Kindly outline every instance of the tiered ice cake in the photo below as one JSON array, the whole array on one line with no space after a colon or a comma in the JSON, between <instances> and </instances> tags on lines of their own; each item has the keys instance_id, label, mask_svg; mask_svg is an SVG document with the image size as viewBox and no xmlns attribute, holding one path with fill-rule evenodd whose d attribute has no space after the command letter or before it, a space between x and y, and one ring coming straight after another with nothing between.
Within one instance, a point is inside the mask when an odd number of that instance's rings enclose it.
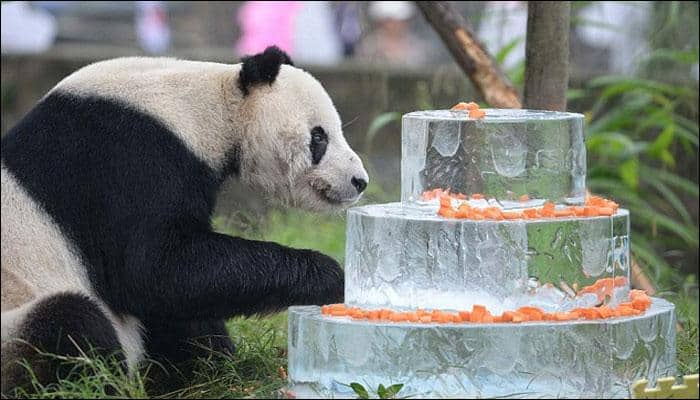
<instances>
[{"instance_id":1,"label":"tiered ice cake","mask_svg":"<svg viewBox=\"0 0 700 400\"><path fill-rule=\"evenodd\" d=\"M348 212L347 228L345 305L292 307L289 311L289 388L299 396L352 397L351 381L369 388L399 383L404 384L401 394L422 397L628 397L631 380L644 377L650 380L675 373L675 340L673 304L629 290L629 213L608 200L586 197L583 115L543 111L487 109L485 119L470 119L465 112L445 111L416 112L404 115L402 131L402 202L351 208Z\"/></svg>"}]
</instances>

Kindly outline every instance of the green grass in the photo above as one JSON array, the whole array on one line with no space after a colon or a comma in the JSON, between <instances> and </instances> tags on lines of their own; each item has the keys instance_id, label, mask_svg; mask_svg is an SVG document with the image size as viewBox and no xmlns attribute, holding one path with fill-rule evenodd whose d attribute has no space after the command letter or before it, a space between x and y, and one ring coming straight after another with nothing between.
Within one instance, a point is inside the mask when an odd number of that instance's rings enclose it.
<instances>
[{"instance_id":1,"label":"green grass","mask_svg":"<svg viewBox=\"0 0 700 400\"><path fill-rule=\"evenodd\" d=\"M262 398L279 396L279 391L286 382L279 369L287 370L286 345L287 321L286 312L263 318L236 318L229 321L228 328L237 348L237 355L232 358L201 360L196 370L196 378L191 387L176 393L171 393L166 397L191 398ZM263 228L248 238L270 240L300 248L313 248L331 255L340 261L343 257L345 241L345 215L317 215L299 211L283 211L275 210L262 222ZM131 378L117 374L104 361L96 360L92 367L94 377L82 376L76 380L63 382L47 387L36 387L36 393L24 393L24 397L39 398L106 398L105 387L110 385L117 393L116 397L148 398L142 382L148 377L148 366L144 367L135 377ZM676 304L678 320L684 328L677 336L677 350L679 374L698 373L698 294L697 285L692 276L682 284L671 282L659 282L661 288L667 288L660 295ZM213 223L218 231L234 234L240 233L230 227L220 218Z\"/></svg>"}]
</instances>

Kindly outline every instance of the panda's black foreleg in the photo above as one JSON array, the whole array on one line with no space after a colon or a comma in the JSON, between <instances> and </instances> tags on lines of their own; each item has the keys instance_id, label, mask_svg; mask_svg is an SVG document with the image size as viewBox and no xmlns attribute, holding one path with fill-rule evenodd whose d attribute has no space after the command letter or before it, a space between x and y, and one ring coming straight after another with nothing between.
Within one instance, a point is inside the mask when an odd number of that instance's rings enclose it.
<instances>
[{"instance_id":1,"label":"panda's black foreleg","mask_svg":"<svg viewBox=\"0 0 700 400\"><path fill-rule=\"evenodd\" d=\"M148 359L156 361L156 365L151 366L147 376L148 388L149 395L158 395L170 393L190 385L195 378L194 373L197 359L202 358L207 359L233 356L235 348L228 334L223 320L209 320L187 321L160 320L158 321L145 321L144 326L146 333L145 347Z\"/></svg>"},{"instance_id":2,"label":"panda's black foreleg","mask_svg":"<svg viewBox=\"0 0 700 400\"><path fill-rule=\"evenodd\" d=\"M235 315L246 315L279 311L291 305L342 302L344 287L343 273L336 260L315 251L291 249L274 243L242 239L207 231L193 231L171 227L156 231L152 229L134 238L133 246L127 252L125 272L119 276L118 298L112 303L122 308L124 312L136 315L143 320L175 320L188 321L204 319L211 320L225 319Z\"/></svg>"}]
</instances>

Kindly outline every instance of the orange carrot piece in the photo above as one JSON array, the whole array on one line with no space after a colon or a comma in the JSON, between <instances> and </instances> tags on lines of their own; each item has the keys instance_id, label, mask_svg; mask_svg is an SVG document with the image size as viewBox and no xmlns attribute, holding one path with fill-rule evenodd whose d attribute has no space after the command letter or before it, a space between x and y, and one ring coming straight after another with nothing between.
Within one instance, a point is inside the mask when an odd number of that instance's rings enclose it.
<instances>
[{"instance_id":1,"label":"orange carrot piece","mask_svg":"<svg viewBox=\"0 0 700 400\"><path fill-rule=\"evenodd\" d=\"M504 219L520 219L524 218L524 215L520 212L516 212L502 211L501 214Z\"/></svg>"},{"instance_id":2,"label":"orange carrot piece","mask_svg":"<svg viewBox=\"0 0 700 400\"><path fill-rule=\"evenodd\" d=\"M501 318L503 322L509 322L513 321L513 318L515 313L511 311L506 311L501 314Z\"/></svg>"},{"instance_id":3,"label":"orange carrot piece","mask_svg":"<svg viewBox=\"0 0 700 400\"><path fill-rule=\"evenodd\" d=\"M392 312L390 310L386 309L380 309L379 312L379 319L383 320L387 320Z\"/></svg>"},{"instance_id":4,"label":"orange carrot piece","mask_svg":"<svg viewBox=\"0 0 700 400\"><path fill-rule=\"evenodd\" d=\"M373 320L379 320L380 318L380 314L379 310L370 310L368 314L368 319Z\"/></svg>"},{"instance_id":5,"label":"orange carrot piece","mask_svg":"<svg viewBox=\"0 0 700 400\"><path fill-rule=\"evenodd\" d=\"M538 214L537 209L533 208L527 208L529 209L525 209L522 211L526 218L533 219L534 219L538 218Z\"/></svg>"},{"instance_id":6,"label":"orange carrot piece","mask_svg":"<svg viewBox=\"0 0 700 400\"><path fill-rule=\"evenodd\" d=\"M452 202L450 197L444 195L439 197L440 206L446 208L452 208Z\"/></svg>"},{"instance_id":7,"label":"orange carrot piece","mask_svg":"<svg viewBox=\"0 0 700 400\"><path fill-rule=\"evenodd\" d=\"M438 211L438 215L442 216L446 218L454 218L456 213L455 212L452 208L443 208L441 207Z\"/></svg>"},{"instance_id":8,"label":"orange carrot piece","mask_svg":"<svg viewBox=\"0 0 700 400\"><path fill-rule=\"evenodd\" d=\"M432 322L432 317L429 315L423 315L425 316L421 316L419 319L421 323L428 323Z\"/></svg>"},{"instance_id":9,"label":"orange carrot piece","mask_svg":"<svg viewBox=\"0 0 700 400\"><path fill-rule=\"evenodd\" d=\"M597 210L598 214L601 215L608 216L612 216L614 213L613 209L609 207L598 207Z\"/></svg>"},{"instance_id":10,"label":"orange carrot piece","mask_svg":"<svg viewBox=\"0 0 700 400\"><path fill-rule=\"evenodd\" d=\"M606 305L604 305L597 308L601 318L605 319L614 316L613 311Z\"/></svg>"},{"instance_id":11,"label":"orange carrot piece","mask_svg":"<svg viewBox=\"0 0 700 400\"><path fill-rule=\"evenodd\" d=\"M460 111L469 110L468 105L468 103L463 102L459 102L450 109L453 111Z\"/></svg>"},{"instance_id":12,"label":"orange carrot piece","mask_svg":"<svg viewBox=\"0 0 700 400\"><path fill-rule=\"evenodd\" d=\"M526 307L521 307L516 311L527 316L529 321L537 321L542 320L544 316L544 312L540 309L535 307L524 306Z\"/></svg>"},{"instance_id":13,"label":"orange carrot piece","mask_svg":"<svg viewBox=\"0 0 700 400\"><path fill-rule=\"evenodd\" d=\"M472 314L468 311L459 311L458 314L462 322L469 322L470 320L470 314Z\"/></svg>"},{"instance_id":14,"label":"orange carrot piece","mask_svg":"<svg viewBox=\"0 0 700 400\"><path fill-rule=\"evenodd\" d=\"M502 219L501 213L499 209L495 207L488 207L484 209L483 214L485 218L490 219Z\"/></svg>"},{"instance_id":15,"label":"orange carrot piece","mask_svg":"<svg viewBox=\"0 0 700 400\"><path fill-rule=\"evenodd\" d=\"M526 194L524 194L520 196L519 199L520 202L525 202L529 201L529 196Z\"/></svg>"},{"instance_id":16,"label":"orange carrot piece","mask_svg":"<svg viewBox=\"0 0 700 400\"><path fill-rule=\"evenodd\" d=\"M478 119L482 119L486 114L483 110L479 109L469 110L469 118Z\"/></svg>"},{"instance_id":17,"label":"orange carrot piece","mask_svg":"<svg viewBox=\"0 0 700 400\"><path fill-rule=\"evenodd\" d=\"M597 212L597 208L592 206L586 206L584 207L583 216L593 217L598 215Z\"/></svg>"},{"instance_id":18,"label":"orange carrot piece","mask_svg":"<svg viewBox=\"0 0 700 400\"><path fill-rule=\"evenodd\" d=\"M465 109L472 111L470 110L475 110L480 109L480 107L477 103L473 102L468 102L470 103L466 103L465 107L467 108Z\"/></svg>"},{"instance_id":19,"label":"orange carrot piece","mask_svg":"<svg viewBox=\"0 0 700 400\"><path fill-rule=\"evenodd\" d=\"M559 209L554 211L554 216L557 217L569 217L576 216L576 215L573 209L566 208L564 209Z\"/></svg>"}]
</instances>

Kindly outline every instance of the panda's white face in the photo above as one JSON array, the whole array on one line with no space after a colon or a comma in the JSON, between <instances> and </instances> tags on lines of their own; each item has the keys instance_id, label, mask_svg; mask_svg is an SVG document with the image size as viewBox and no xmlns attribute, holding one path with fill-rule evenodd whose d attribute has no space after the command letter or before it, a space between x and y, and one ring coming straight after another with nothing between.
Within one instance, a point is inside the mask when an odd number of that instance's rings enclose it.
<instances>
[{"instance_id":1,"label":"panda's white face","mask_svg":"<svg viewBox=\"0 0 700 400\"><path fill-rule=\"evenodd\" d=\"M348 145L343 135L341 121L330 98L319 82L306 72L288 65L282 65L276 80L271 84L257 85L242 101L237 119L243 126L240 160L240 177L254 187L262 190L274 199L285 204L311 210L331 210L343 208L357 201L368 182L368 176L359 157Z\"/></svg>"}]
</instances>

